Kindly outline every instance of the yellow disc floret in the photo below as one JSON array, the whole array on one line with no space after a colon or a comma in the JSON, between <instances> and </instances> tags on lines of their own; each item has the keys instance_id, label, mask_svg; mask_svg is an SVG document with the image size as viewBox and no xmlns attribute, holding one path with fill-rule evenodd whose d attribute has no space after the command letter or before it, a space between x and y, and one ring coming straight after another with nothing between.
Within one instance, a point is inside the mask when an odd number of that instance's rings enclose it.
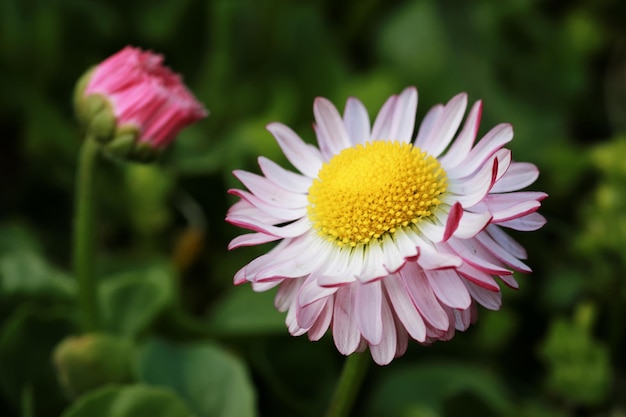
<instances>
[{"instance_id":1,"label":"yellow disc floret","mask_svg":"<svg viewBox=\"0 0 626 417\"><path fill-rule=\"evenodd\" d=\"M409 227L432 215L441 202L438 197L446 191L447 180L446 175L438 160L410 144L387 141L375 141L343 150L323 165L308 192L308 217L319 234L340 246L366 244L373 239L378 239L385 233L394 233L398 228Z\"/></svg>"}]
</instances>

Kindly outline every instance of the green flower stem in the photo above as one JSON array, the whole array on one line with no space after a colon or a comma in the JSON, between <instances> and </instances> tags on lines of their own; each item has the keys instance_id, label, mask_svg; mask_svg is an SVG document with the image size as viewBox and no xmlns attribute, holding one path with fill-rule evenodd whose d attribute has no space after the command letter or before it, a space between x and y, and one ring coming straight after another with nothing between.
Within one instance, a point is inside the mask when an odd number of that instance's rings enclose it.
<instances>
[{"instance_id":1,"label":"green flower stem","mask_svg":"<svg viewBox=\"0 0 626 417\"><path fill-rule=\"evenodd\" d=\"M97 306L96 291L96 283L94 279L94 242L93 183L94 170L98 154L99 146L93 138L87 136L84 141L79 156L76 177L74 230L73 251L73 262L75 275L78 282L78 291L79 301L82 317L82 329L86 332L98 330L100 326Z\"/></svg>"},{"instance_id":2,"label":"green flower stem","mask_svg":"<svg viewBox=\"0 0 626 417\"><path fill-rule=\"evenodd\" d=\"M350 411L356 398L357 394L365 375L369 361L369 355L366 353L355 353L347 357L345 361L343 369L332 399L326 413L325 417L346 417L350 415Z\"/></svg>"}]
</instances>

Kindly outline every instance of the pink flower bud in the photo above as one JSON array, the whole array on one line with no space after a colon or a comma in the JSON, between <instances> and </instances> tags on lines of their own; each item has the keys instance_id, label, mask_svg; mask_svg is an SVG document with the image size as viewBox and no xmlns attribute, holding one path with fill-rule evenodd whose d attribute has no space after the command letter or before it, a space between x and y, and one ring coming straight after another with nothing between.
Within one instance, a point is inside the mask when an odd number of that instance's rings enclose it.
<instances>
[{"instance_id":1,"label":"pink flower bud","mask_svg":"<svg viewBox=\"0 0 626 417\"><path fill-rule=\"evenodd\" d=\"M151 150L155 153L167 147L184 127L207 116L207 112L183 83L180 75L173 72L163 64L163 56L128 46L103 61L88 73L86 82L79 82L77 102L77 110L88 130L93 128L99 141L114 143L119 133L124 132L125 146L112 147L116 149L124 149L131 157L141 148ZM103 116L111 113L115 120L113 134L108 137L100 132L109 132L108 126L99 126L102 120L107 121L112 119ZM128 144L128 131L136 132L134 140ZM105 99L107 105L102 106L94 100L96 97Z\"/></svg>"}]
</instances>

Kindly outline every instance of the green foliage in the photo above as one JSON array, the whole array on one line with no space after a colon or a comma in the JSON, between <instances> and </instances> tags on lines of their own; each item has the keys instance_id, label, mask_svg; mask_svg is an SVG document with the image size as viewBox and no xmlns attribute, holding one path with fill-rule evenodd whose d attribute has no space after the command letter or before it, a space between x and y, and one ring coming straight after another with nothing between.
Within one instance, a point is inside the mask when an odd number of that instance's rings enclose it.
<instances>
[{"instance_id":1,"label":"green foliage","mask_svg":"<svg viewBox=\"0 0 626 417\"><path fill-rule=\"evenodd\" d=\"M142 416L165 417L189 417L194 416L184 404L171 390L155 387L136 385L135 386L107 387L88 393L78 399L67 411L63 413L61 417L129 417Z\"/></svg>"},{"instance_id":2,"label":"green foliage","mask_svg":"<svg viewBox=\"0 0 626 417\"><path fill-rule=\"evenodd\" d=\"M139 370L140 378L143 382L167 387L175 391L198 417L220 416L225 417L253 417L257 415L255 408L255 393L244 364L235 356L213 343L198 343L183 345L176 345L160 340L150 340L143 346L139 360Z\"/></svg>"},{"instance_id":3,"label":"green foliage","mask_svg":"<svg viewBox=\"0 0 626 417\"><path fill-rule=\"evenodd\" d=\"M553 322L541 350L541 355L549 367L547 382L548 388L573 404L597 405L607 398L610 392L612 368L607 347L602 342L596 341L591 333L594 320L594 306L590 304L584 304L579 306L572 321L558 319Z\"/></svg>"}]
</instances>

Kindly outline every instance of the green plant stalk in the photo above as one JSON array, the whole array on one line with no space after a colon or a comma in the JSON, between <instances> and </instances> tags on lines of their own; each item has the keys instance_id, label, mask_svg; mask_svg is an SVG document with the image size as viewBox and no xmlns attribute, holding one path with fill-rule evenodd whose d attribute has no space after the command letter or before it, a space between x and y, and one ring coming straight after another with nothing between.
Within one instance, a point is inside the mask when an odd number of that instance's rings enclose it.
<instances>
[{"instance_id":1,"label":"green plant stalk","mask_svg":"<svg viewBox=\"0 0 626 417\"><path fill-rule=\"evenodd\" d=\"M81 313L81 325L84 332L97 331L100 327L96 294L96 284L94 276L94 255L95 245L94 241L93 184L94 171L98 155L99 146L93 138L87 136L84 140L80 151L76 175L75 203L73 247L73 263L75 275L78 283L78 294Z\"/></svg>"},{"instance_id":2,"label":"green plant stalk","mask_svg":"<svg viewBox=\"0 0 626 417\"><path fill-rule=\"evenodd\" d=\"M351 410L359 389L364 379L369 361L369 357L367 353L354 353L345 360L343 368L325 417L345 417L349 416Z\"/></svg>"}]
</instances>

